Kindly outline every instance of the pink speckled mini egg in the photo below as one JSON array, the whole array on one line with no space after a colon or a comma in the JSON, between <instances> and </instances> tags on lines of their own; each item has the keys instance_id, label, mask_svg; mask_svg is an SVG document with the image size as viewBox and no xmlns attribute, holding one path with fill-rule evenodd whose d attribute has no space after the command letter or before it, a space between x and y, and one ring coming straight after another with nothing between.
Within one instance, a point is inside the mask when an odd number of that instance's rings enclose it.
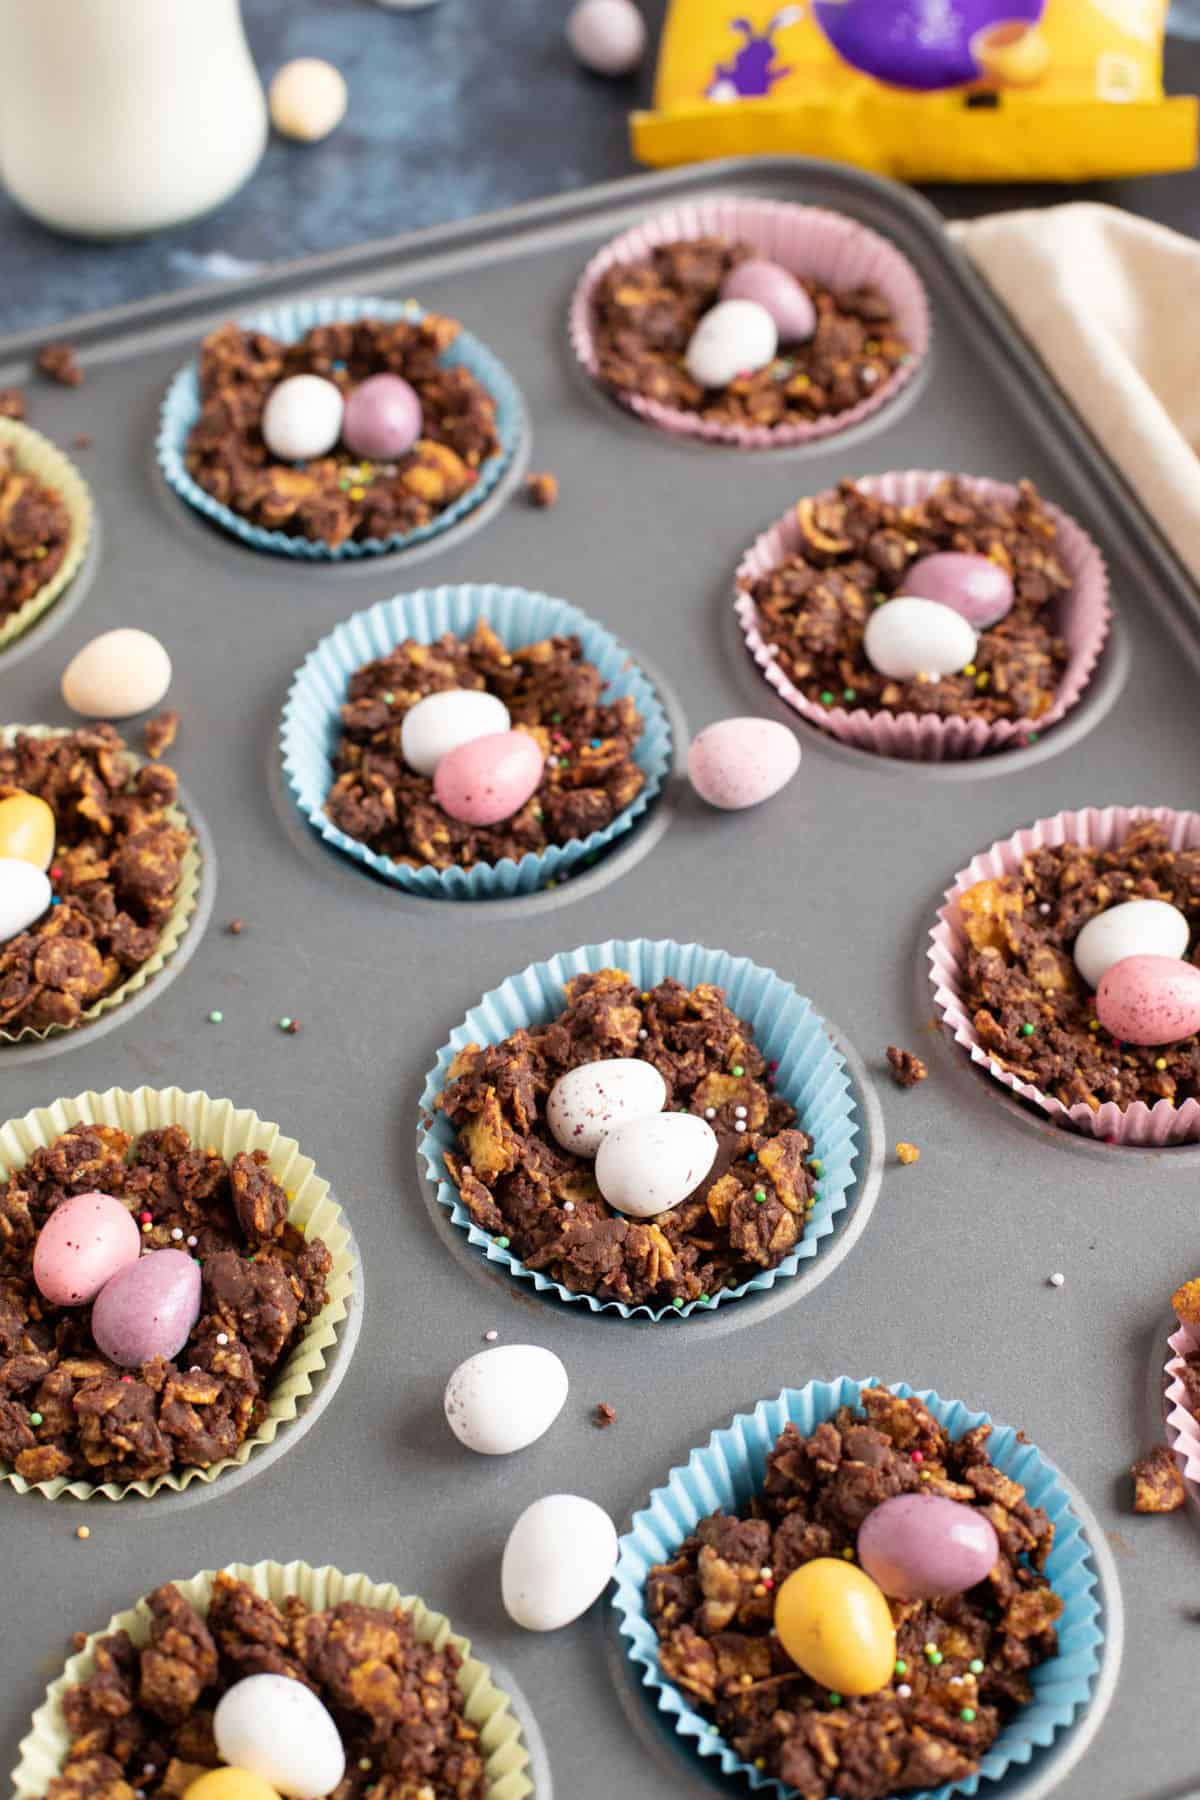
<instances>
[{"instance_id":1,"label":"pink speckled mini egg","mask_svg":"<svg viewBox=\"0 0 1200 1800\"><path fill-rule=\"evenodd\" d=\"M38 1235L33 1257L33 1276L41 1295L53 1304L65 1306L85 1305L92 1300L115 1274L140 1259L141 1237L135 1218L121 1202L96 1190L69 1197L53 1209Z\"/></svg>"},{"instance_id":2,"label":"pink speckled mini egg","mask_svg":"<svg viewBox=\"0 0 1200 1800\"><path fill-rule=\"evenodd\" d=\"M441 758L434 774L434 795L445 812L458 822L479 826L490 826L511 818L525 805L540 783L545 756L534 738L526 732L517 730L486 735L464 743Z\"/></svg>"},{"instance_id":3,"label":"pink speckled mini egg","mask_svg":"<svg viewBox=\"0 0 1200 1800\"><path fill-rule=\"evenodd\" d=\"M801 755L800 744L791 730L778 722L758 717L735 717L709 725L694 738L688 754L688 774L694 788L710 805L727 810L741 809L761 803L782 789L798 770Z\"/></svg>"},{"instance_id":4,"label":"pink speckled mini egg","mask_svg":"<svg viewBox=\"0 0 1200 1800\"><path fill-rule=\"evenodd\" d=\"M1164 1045L1176 1043L1200 1032L1200 970L1193 964L1173 957L1145 954L1126 957L1113 964L1103 976L1096 994L1096 1012L1103 1028L1119 1041L1143 1045Z\"/></svg>"}]
</instances>

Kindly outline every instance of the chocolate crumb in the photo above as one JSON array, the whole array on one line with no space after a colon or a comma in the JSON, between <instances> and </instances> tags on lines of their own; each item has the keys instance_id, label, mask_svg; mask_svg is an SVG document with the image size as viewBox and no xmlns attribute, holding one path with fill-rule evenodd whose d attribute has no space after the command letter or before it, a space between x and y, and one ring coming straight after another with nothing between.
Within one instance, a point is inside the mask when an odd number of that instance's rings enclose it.
<instances>
[{"instance_id":1,"label":"chocolate crumb","mask_svg":"<svg viewBox=\"0 0 1200 1800\"><path fill-rule=\"evenodd\" d=\"M617 1419L616 1409L610 1404L606 1402L596 1403L592 1418L593 1425L600 1430L612 1425Z\"/></svg>"},{"instance_id":2,"label":"chocolate crumb","mask_svg":"<svg viewBox=\"0 0 1200 1800\"><path fill-rule=\"evenodd\" d=\"M176 708L168 708L146 722L143 731L143 739L147 754L156 761L174 742L178 731L180 715Z\"/></svg>"},{"instance_id":3,"label":"chocolate crumb","mask_svg":"<svg viewBox=\"0 0 1200 1800\"><path fill-rule=\"evenodd\" d=\"M72 440L72 447L79 450L83 450L91 448L94 442L92 435L84 432L76 433Z\"/></svg>"},{"instance_id":4,"label":"chocolate crumb","mask_svg":"<svg viewBox=\"0 0 1200 1800\"><path fill-rule=\"evenodd\" d=\"M1186 1494L1183 1478L1168 1446L1160 1445L1134 1463L1131 1470L1134 1486L1133 1508L1135 1512L1145 1514L1160 1514L1176 1511L1185 1504Z\"/></svg>"},{"instance_id":5,"label":"chocolate crumb","mask_svg":"<svg viewBox=\"0 0 1200 1800\"><path fill-rule=\"evenodd\" d=\"M893 1079L900 1088L909 1089L928 1077L928 1069L926 1063L913 1052L890 1044L885 1051Z\"/></svg>"},{"instance_id":6,"label":"chocolate crumb","mask_svg":"<svg viewBox=\"0 0 1200 1800\"><path fill-rule=\"evenodd\" d=\"M549 472L539 472L528 475L525 484L525 495L530 504L539 509L545 509L553 506L559 497L559 485L557 477Z\"/></svg>"},{"instance_id":7,"label":"chocolate crumb","mask_svg":"<svg viewBox=\"0 0 1200 1800\"><path fill-rule=\"evenodd\" d=\"M244 929L244 921L240 918L235 918L228 923L226 930L229 935L237 936L241 935Z\"/></svg>"},{"instance_id":8,"label":"chocolate crumb","mask_svg":"<svg viewBox=\"0 0 1200 1800\"><path fill-rule=\"evenodd\" d=\"M23 421L26 417L26 405L24 393L17 387L0 388L0 417Z\"/></svg>"},{"instance_id":9,"label":"chocolate crumb","mask_svg":"<svg viewBox=\"0 0 1200 1800\"><path fill-rule=\"evenodd\" d=\"M62 385L74 387L82 386L85 378L83 369L79 363L74 346L66 342L55 342L46 345L37 354L36 363L39 370L48 377Z\"/></svg>"},{"instance_id":10,"label":"chocolate crumb","mask_svg":"<svg viewBox=\"0 0 1200 1800\"><path fill-rule=\"evenodd\" d=\"M895 1151L898 1161L904 1165L909 1165L919 1161L920 1151L916 1145L903 1141L896 1143Z\"/></svg>"},{"instance_id":11,"label":"chocolate crumb","mask_svg":"<svg viewBox=\"0 0 1200 1800\"><path fill-rule=\"evenodd\" d=\"M299 1033L301 1029L300 1021L292 1017L284 1028L287 1035L295 1035Z\"/></svg>"}]
</instances>

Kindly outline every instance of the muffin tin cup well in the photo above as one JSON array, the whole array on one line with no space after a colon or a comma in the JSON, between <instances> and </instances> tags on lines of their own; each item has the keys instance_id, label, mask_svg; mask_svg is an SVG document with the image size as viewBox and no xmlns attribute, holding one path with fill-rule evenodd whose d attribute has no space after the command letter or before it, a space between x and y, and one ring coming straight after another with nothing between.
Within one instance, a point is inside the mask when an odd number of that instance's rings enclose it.
<instances>
[{"instance_id":1,"label":"muffin tin cup well","mask_svg":"<svg viewBox=\"0 0 1200 1800\"><path fill-rule=\"evenodd\" d=\"M305 1409L343 1332L355 1290L355 1259L350 1231L328 1185L296 1142L254 1112L199 1092L143 1087L131 1092L117 1088L61 1099L0 1126L0 1168L6 1175L25 1166L33 1153L79 1123L113 1126L134 1136L175 1124L184 1127L194 1143L214 1148L228 1161L239 1152L265 1151L274 1176L290 1194L288 1221L309 1236L321 1236L332 1257L325 1307L307 1327L279 1371L267 1397L268 1417L233 1455L207 1468L191 1467L137 1482L94 1484L64 1477L32 1484L0 1461L0 1478L21 1493L36 1491L52 1501L64 1496L80 1500L105 1498L116 1502L134 1493L147 1499L165 1490L180 1494L194 1483L214 1483L224 1471L244 1467L259 1447L268 1445Z\"/></svg>"},{"instance_id":2,"label":"muffin tin cup well","mask_svg":"<svg viewBox=\"0 0 1200 1800\"><path fill-rule=\"evenodd\" d=\"M201 488L186 467L187 440L201 412L199 361L194 359L175 374L163 400L156 442L157 461L167 483L187 504L216 525L254 549L310 561L344 562L401 551L446 533L476 509L498 485L519 450L526 433L525 407L513 377L491 350L471 333L463 329L440 358L447 366L464 366L494 399L499 449L478 468L476 482L467 492L425 525L381 539L349 540L337 546L253 524ZM238 321L244 330L265 332L286 343L296 342L313 327L374 317L389 321L422 319L427 311L416 302L361 298L339 298L296 302L256 311Z\"/></svg>"},{"instance_id":3,"label":"muffin tin cup well","mask_svg":"<svg viewBox=\"0 0 1200 1800\"><path fill-rule=\"evenodd\" d=\"M975 1062L1021 1098L1033 1102L1059 1122L1112 1144L1157 1147L1200 1142L1200 1101L1190 1099L1178 1106L1163 1098L1152 1107L1139 1100L1125 1109L1110 1101L1094 1111L1084 1102L1068 1107L996 1061L980 1043L959 988L966 939L959 900L964 891L980 881L1019 873L1024 858L1040 848L1075 843L1106 849L1120 844L1134 825L1150 819L1165 827L1172 850L1193 849L1200 845L1200 813L1137 805L1067 811L1037 822L975 856L947 891L927 950L935 1003L944 1025Z\"/></svg>"},{"instance_id":4,"label":"muffin tin cup well","mask_svg":"<svg viewBox=\"0 0 1200 1800\"><path fill-rule=\"evenodd\" d=\"M804 1437L844 1406L857 1406L863 1389L880 1383L843 1378L786 1390L713 1433L707 1444L692 1450L686 1464L673 1469L620 1541L614 1605L630 1659L678 1734L700 1757L717 1759L723 1775L741 1777L754 1789L791 1797L796 1791L743 1761L660 1670L657 1635L645 1608L645 1589L650 1567L669 1560L702 1519L718 1508L731 1514L744 1508L761 1487L770 1450L787 1424L793 1423ZM1066 1605L1058 1625L1059 1654L1032 1673L1033 1698L1001 1734L973 1777L916 1796L916 1800L947 1800L954 1794L972 1795L1010 1769L1044 1755L1090 1702L1106 1705L1114 1682L1097 1681L1106 1636L1097 1576L1109 1576L1111 1566L1089 1517L1086 1531L1072 1495L1055 1467L1010 1427L995 1425L987 1447L998 1470L1025 1487L1030 1505L1044 1508L1057 1529L1045 1572ZM991 1420L987 1413L970 1411L964 1403L900 1383L886 1383L901 1398L916 1395L954 1439ZM1119 1658L1119 1618L1114 1652Z\"/></svg>"},{"instance_id":5,"label":"muffin tin cup well","mask_svg":"<svg viewBox=\"0 0 1200 1800\"><path fill-rule=\"evenodd\" d=\"M453 1643L464 1659L457 1679L465 1701L464 1716L478 1730L485 1759L487 1800L528 1800L534 1791L528 1772L530 1758L508 1696L493 1681L488 1667L472 1654L470 1642L453 1631L448 1619L415 1596L402 1596L395 1586L327 1566L315 1568L303 1562L262 1561L254 1565L230 1564L222 1571L251 1586L258 1595L279 1607L294 1595L311 1611L324 1611L345 1602L390 1611L398 1606L411 1615L417 1641L441 1649ZM112 1617L103 1631L92 1633L50 1685L19 1748L20 1761L11 1778L17 1800L35 1800L61 1772L71 1741L62 1703L67 1690L94 1674L97 1639L123 1629L138 1648L149 1640L152 1616L144 1599ZM173 1584L195 1611L207 1616L217 1570L209 1570Z\"/></svg>"},{"instance_id":6,"label":"muffin tin cup well","mask_svg":"<svg viewBox=\"0 0 1200 1800\"><path fill-rule=\"evenodd\" d=\"M54 576L15 612L0 621L0 654L43 616L63 594L81 568L92 533L95 508L88 487L71 461L43 435L20 422L0 417L0 448L13 448L22 469L33 475L42 486L57 490L70 517L71 532L65 556Z\"/></svg>"},{"instance_id":7,"label":"muffin tin cup well","mask_svg":"<svg viewBox=\"0 0 1200 1800\"><path fill-rule=\"evenodd\" d=\"M745 449L786 448L823 440L863 422L893 400L913 379L928 352L932 337L926 292L913 266L887 239L853 219L816 207L730 195L707 195L661 213L616 237L590 260L576 288L569 311L569 334L577 358L592 379L600 379L592 316L592 299L599 280L613 267L643 260L658 246L710 236L751 243L759 255L841 293L870 284L886 296L899 330L910 346L910 360L856 405L830 417L766 427L741 427L709 419L634 394L613 397L644 420L672 434Z\"/></svg>"},{"instance_id":8,"label":"muffin tin cup well","mask_svg":"<svg viewBox=\"0 0 1200 1800\"><path fill-rule=\"evenodd\" d=\"M671 767L672 739L667 714L653 686L627 651L605 628L565 601L521 588L467 584L405 593L352 616L318 644L294 677L283 715L281 742L285 777L302 814L325 841L389 883L428 898L485 899L532 894L593 858L634 825L658 794ZM366 662L385 655L406 637L430 644L446 632L464 638L483 619L510 650L555 634L578 635L586 658L596 666L606 684L606 698L632 697L642 717L643 731L633 755L646 780L633 801L604 829L519 859L440 871L430 867L409 868L374 851L338 828L323 810L334 779L333 760L340 728L340 713L352 675Z\"/></svg>"},{"instance_id":9,"label":"muffin tin cup well","mask_svg":"<svg viewBox=\"0 0 1200 1800\"><path fill-rule=\"evenodd\" d=\"M419 1107L423 1122L417 1148L440 1203L487 1260L565 1302L585 1304L592 1313L614 1312L624 1319L675 1320L706 1312L746 1295L765 1292L819 1255L823 1241L831 1236L853 1188L862 1127L843 1060L810 1002L780 977L745 958L691 944L640 939L586 946L533 964L483 997L452 1035L426 1080ZM473 1224L443 1159L455 1143L454 1129L434 1105L455 1055L468 1044L497 1045L517 1029L544 1026L565 1007L564 985L577 975L610 967L622 969L644 990L671 976L689 988L701 983L722 987L729 1007L753 1027L756 1045L768 1059L778 1061L774 1090L796 1108L798 1126L814 1139L814 1156L823 1163L818 1197L800 1242L779 1265L710 1298L656 1308L644 1303L635 1306L571 1289L524 1265L506 1246Z\"/></svg>"},{"instance_id":10,"label":"muffin tin cup well","mask_svg":"<svg viewBox=\"0 0 1200 1800\"><path fill-rule=\"evenodd\" d=\"M809 723L859 749L893 758L926 762L962 760L1027 744L1062 718L1082 696L1103 649L1111 623L1106 566L1096 545L1071 516L1047 501L1047 510L1057 523L1059 554L1073 578L1073 587L1059 604L1058 625L1069 646L1069 660L1051 707L1041 718L998 721L825 707L806 697L781 669L776 649L762 635L757 608L747 588L801 548L804 539L794 509L760 535L743 557L736 576L735 612L753 658L780 697ZM947 472L915 470L864 476L857 483L864 492L901 507L920 503L947 478ZM959 476L966 488L983 498L1014 503L1018 491L1014 485L979 477ZM821 500L833 497L832 490L816 497Z\"/></svg>"},{"instance_id":11,"label":"muffin tin cup well","mask_svg":"<svg viewBox=\"0 0 1200 1800\"><path fill-rule=\"evenodd\" d=\"M30 1045L51 1040L65 1040L124 1003L145 987L175 954L193 922L206 873L197 829L178 803L164 810L171 824L188 834L188 845L182 857L179 883L173 908L163 926L154 954L129 974L120 985L87 1008L72 1026L53 1025L38 1029L29 1026L14 1032L0 1025L0 1058L5 1045ZM44 739L67 735L70 728L34 725L0 726L0 743L10 746L20 734ZM145 760L131 750L125 751L136 768ZM202 908L203 917L198 920L201 930L208 908Z\"/></svg>"}]
</instances>

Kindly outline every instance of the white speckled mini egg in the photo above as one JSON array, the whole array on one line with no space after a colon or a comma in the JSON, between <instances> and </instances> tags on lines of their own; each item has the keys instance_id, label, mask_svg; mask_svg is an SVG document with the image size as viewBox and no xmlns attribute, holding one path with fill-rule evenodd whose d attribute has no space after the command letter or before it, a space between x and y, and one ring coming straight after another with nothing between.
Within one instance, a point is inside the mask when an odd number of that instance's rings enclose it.
<instances>
[{"instance_id":1,"label":"white speckled mini egg","mask_svg":"<svg viewBox=\"0 0 1200 1800\"><path fill-rule=\"evenodd\" d=\"M282 461L301 462L323 456L338 443L344 415L344 401L340 390L334 383L314 374L299 374L279 382L267 397L259 424L263 440L271 454Z\"/></svg>"},{"instance_id":2,"label":"white speckled mini egg","mask_svg":"<svg viewBox=\"0 0 1200 1800\"><path fill-rule=\"evenodd\" d=\"M563 1363L552 1351L532 1344L499 1345L469 1357L454 1370L444 1392L444 1411L452 1432L466 1448L484 1455L507 1455L523 1449L541 1437L559 1415L568 1394L568 1377Z\"/></svg>"},{"instance_id":3,"label":"white speckled mini egg","mask_svg":"<svg viewBox=\"0 0 1200 1800\"><path fill-rule=\"evenodd\" d=\"M232 1685L219 1700L213 1718L214 1740L222 1761L255 1774L290 1800L320 1800L334 1791L345 1773L345 1753L336 1724L320 1698L300 1682L273 1672L252 1675Z\"/></svg>"},{"instance_id":4,"label":"white speckled mini egg","mask_svg":"<svg viewBox=\"0 0 1200 1800\"><path fill-rule=\"evenodd\" d=\"M647 38L646 28L640 12L631 0L579 0L568 15L566 31L569 47L580 62L592 72L607 76L624 76L637 68L644 56Z\"/></svg>"},{"instance_id":5,"label":"white speckled mini egg","mask_svg":"<svg viewBox=\"0 0 1200 1800\"><path fill-rule=\"evenodd\" d=\"M1073 950L1074 960L1079 973L1092 989L1098 989L1105 974L1116 963L1130 956L1147 955L1182 958L1186 954L1190 933L1189 921L1181 911L1169 903L1152 899L1123 902L1098 914L1086 923L1076 938Z\"/></svg>"},{"instance_id":6,"label":"white speckled mini egg","mask_svg":"<svg viewBox=\"0 0 1200 1800\"><path fill-rule=\"evenodd\" d=\"M0 858L0 944L16 937L41 916L51 904L52 889L46 874L32 863L18 858Z\"/></svg>"},{"instance_id":7,"label":"white speckled mini egg","mask_svg":"<svg viewBox=\"0 0 1200 1800\"><path fill-rule=\"evenodd\" d=\"M478 737L508 732L511 725L510 713L500 698L483 690L453 689L428 695L405 712L401 728L401 749L405 762L418 773L432 778L441 757Z\"/></svg>"},{"instance_id":8,"label":"white speckled mini egg","mask_svg":"<svg viewBox=\"0 0 1200 1800\"><path fill-rule=\"evenodd\" d=\"M616 1530L610 1518L594 1501L572 1494L548 1494L525 1509L514 1523L503 1552L500 1589L505 1610L517 1625L532 1631L558 1630L580 1616L602 1594L615 1568L618 1548Z\"/></svg>"},{"instance_id":9,"label":"white speckled mini egg","mask_svg":"<svg viewBox=\"0 0 1200 1800\"><path fill-rule=\"evenodd\" d=\"M718 1145L716 1135L707 1121L689 1113L663 1113L618 1126L603 1137L596 1156L596 1181L604 1198L612 1207L632 1218L651 1218L683 1202L705 1179L715 1161Z\"/></svg>"},{"instance_id":10,"label":"white speckled mini egg","mask_svg":"<svg viewBox=\"0 0 1200 1800\"><path fill-rule=\"evenodd\" d=\"M617 1126L645 1116L660 1114L667 1098L666 1082L653 1064L638 1058L612 1058L584 1064L566 1072L553 1086L546 1103L546 1121L559 1145L583 1157L595 1157L603 1137Z\"/></svg>"},{"instance_id":11,"label":"white speckled mini egg","mask_svg":"<svg viewBox=\"0 0 1200 1800\"><path fill-rule=\"evenodd\" d=\"M116 628L94 637L72 658L62 676L61 690L64 701L75 712L89 718L120 719L150 710L163 699L171 682L172 666L167 650L155 636L138 628Z\"/></svg>"},{"instance_id":12,"label":"white speckled mini egg","mask_svg":"<svg viewBox=\"0 0 1200 1800\"><path fill-rule=\"evenodd\" d=\"M937 678L962 670L974 658L978 638L972 626L955 610L936 601L904 596L887 601L871 614L864 635L864 651L876 671L893 680L910 680L922 674Z\"/></svg>"},{"instance_id":13,"label":"white speckled mini egg","mask_svg":"<svg viewBox=\"0 0 1200 1800\"><path fill-rule=\"evenodd\" d=\"M719 302L701 318L689 342L685 355L685 366L692 379L707 390L725 387L739 375L763 369L774 358L778 345L778 332L772 315L761 305L751 300L733 299Z\"/></svg>"}]
</instances>

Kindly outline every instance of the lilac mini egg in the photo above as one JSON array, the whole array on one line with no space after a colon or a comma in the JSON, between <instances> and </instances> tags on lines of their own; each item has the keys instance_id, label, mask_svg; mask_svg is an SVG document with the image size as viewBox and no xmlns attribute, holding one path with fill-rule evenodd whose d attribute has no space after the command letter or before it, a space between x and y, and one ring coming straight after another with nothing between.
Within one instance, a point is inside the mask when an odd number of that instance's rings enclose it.
<instances>
[{"instance_id":1,"label":"lilac mini egg","mask_svg":"<svg viewBox=\"0 0 1200 1800\"><path fill-rule=\"evenodd\" d=\"M776 324L780 342L802 342L812 337L816 326L816 311L809 294L793 274L782 266L764 259L753 259L737 265L723 280L720 291L721 300L737 299L754 301L770 314Z\"/></svg>"},{"instance_id":2,"label":"lilac mini egg","mask_svg":"<svg viewBox=\"0 0 1200 1800\"><path fill-rule=\"evenodd\" d=\"M132 1214L119 1200L95 1190L69 1197L54 1208L39 1232L33 1255L33 1277L41 1295L54 1305L73 1306L88 1304L119 1271L136 1263L141 1254L141 1235Z\"/></svg>"},{"instance_id":3,"label":"lilac mini egg","mask_svg":"<svg viewBox=\"0 0 1200 1800\"><path fill-rule=\"evenodd\" d=\"M941 552L919 559L905 573L899 593L935 601L956 611L978 632L998 623L1011 609L1014 597L1013 583L1007 571L988 557L958 552Z\"/></svg>"},{"instance_id":4,"label":"lilac mini egg","mask_svg":"<svg viewBox=\"0 0 1200 1800\"><path fill-rule=\"evenodd\" d=\"M538 787L544 766L544 755L535 739L527 732L515 730L477 737L444 755L434 773L434 795L445 812L455 821L477 826L490 826L508 819L520 811Z\"/></svg>"},{"instance_id":5,"label":"lilac mini egg","mask_svg":"<svg viewBox=\"0 0 1200 1800\"><path fill-rule=\"evenodd\" d=\"M1102 977L1095 998L1096 1014L1105 1030L1116 1040L1141 1045L1175 1044L1200 1032L1200 967L1175 957L1143 954L1128 956L1113 964Z\"/></svg>"},{"instance_id":6,"label":"lilac mini egg","mask_svg":"<svg viewBox=\"0 0 1200 1800\"><path fill-rule=\"evenodd\" d=\"M121 1270L108 1281L95 1300L91 1320L92 1337L99 1351L121 1367L138 1367L157 1356L169 1361L184 1345L199 1315L202 1287L200 1266L185 1252L173 1249L157 1249Z\"/></svg>"},{"instance_id":7,"label":"lilac mini egg","mask_svg":"<svg viewBox=\"0 0 1200 1800\"><path fill-rule=\"evenodd\" d=\"M694 788L706 802L721 809L734 810L758 805L782 789L798 770L801 755L800 746L793 732L777 721L754 717L740 717L720 721L703 729L693 741L688 754L688 776Z\"/></svg>"},{"instance_id":8,"label":"lilac mini egg","mask_svg":"<svg viewBox=\"0 0 1200 1800\"><path fill-rule=\"evenodd\" d=\"M346 402L341 435L343 444L352 454L370 459L387 460L405 455L421 435L423 420L422 408L418 395L408 382L392 373L379 373L366 379L351 392Z\"/></svg>"},{"instance_id":9,"label":"lilac mini egg","mask_svg":"<svg viewBox=\"0 0 1200 1800\"><path fill-rule=\"evenodd\" d=\"M985 1579L999 1558L999 1547L995 1529L982 1510L935 1494L913 1493L890 1497L870 1512L859 1527L857 1549L861 1567L890 1598L907 1601L962 1593Z\"/></svg>"}]
</instances>

